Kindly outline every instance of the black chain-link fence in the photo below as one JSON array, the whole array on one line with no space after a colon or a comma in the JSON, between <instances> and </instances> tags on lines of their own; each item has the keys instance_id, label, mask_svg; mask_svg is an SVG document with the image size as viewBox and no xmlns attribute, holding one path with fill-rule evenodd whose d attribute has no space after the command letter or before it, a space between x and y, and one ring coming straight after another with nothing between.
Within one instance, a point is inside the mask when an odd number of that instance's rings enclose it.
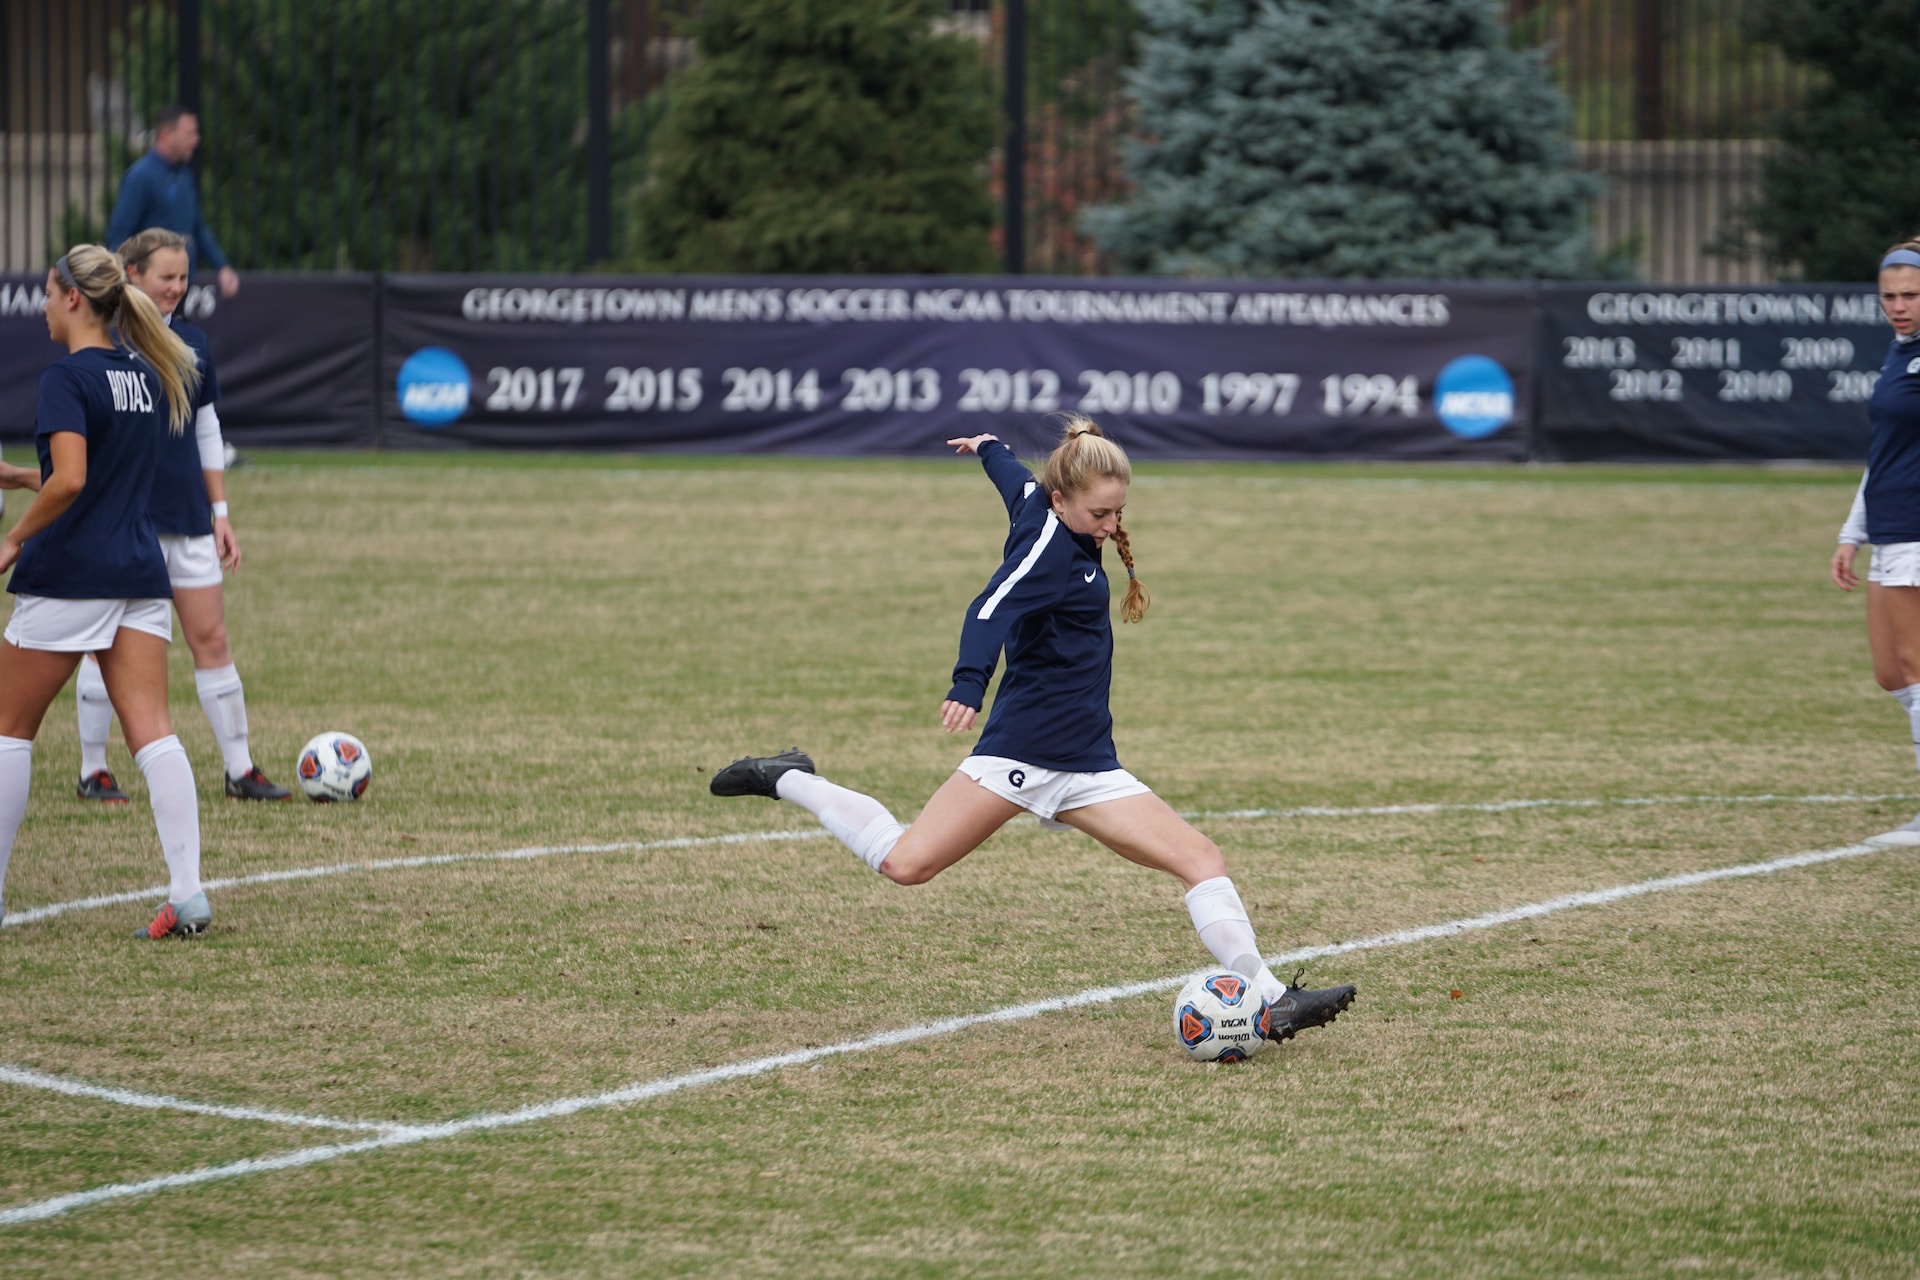
<instances>
[{"instance_id":1,"label":"black chain-link fence","mask_svg":"<svg viewBox=\"0 0 1920 1280\"><path fill-rule=\"evenodd\" d=\"M0 0L0 268L36 270L68 243L101 237L124 168L148 147L153 113L171 101L197 108L204 141L194 165L210 226L241 268L474 271L575 270L619 260L629 249L631 195L644 178L648 133L694 49L685 35L691 0ZM1763 280L1760 263L1726 241L1729 215L1756 194L1768 118L1807 90L1805 76L1742 35L1743 0L1504 0L1517 41L1545 46L1571 99L1581 160L1608 180L1594 217L1601 249L1622 251L1649 280ZM1108 264L1079 229L1080 210L1126 194L1120 146L1130 126L1124 82L1138 20L1131 0L952 0L943 23L975 40L996 74L1006 142L986 162L1001 216L999 245L1009 272L1101 274Z\"/></svg>"}]
</instances>

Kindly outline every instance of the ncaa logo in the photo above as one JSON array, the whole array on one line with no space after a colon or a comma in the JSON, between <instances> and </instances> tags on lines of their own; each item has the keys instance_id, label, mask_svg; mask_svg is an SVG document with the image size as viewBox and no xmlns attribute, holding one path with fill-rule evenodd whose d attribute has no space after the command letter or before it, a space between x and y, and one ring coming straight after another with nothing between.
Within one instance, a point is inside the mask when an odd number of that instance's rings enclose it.
<instances>
[{"instance_id":1,"label":"ncaa logo","mask_svg":"<svg viewBox=\"0 0 1920 1280\"><path fill-rule=\"evenodd\" d=\"M1920 373L1920 356L1909 361L1907 368L1908 374Z\"/></svg>"},{"instance_id":2,"label":"ncaa logo","mask_svg":"<svg viewBox=\"0 0 1920 1280\"><path fill-rule=\"evenodd\" d=\"M1454 359L1443 368L1435 382L1434 401L1437 415L1444 427L1461 438L1476 440L1490 435L1513 418L1515 409L1514 383L1501 364L1485 356L1469 355Z\"/></svg>"},{"instance_id":3,"label":"ncaa logo","mask_svg":"<svg viewBox=\"0 0 1920 1280\"><path fill-rule=\"evenodd\" d=\"M1023 770L1017 769L1009 771L1008 779L1011 785L1017 789L1023 787L1026 776Z\"/></svg>"},{"instance_id":4,"label":"ncaa logo","mask_svg":"<svg viewBox=\"0 0 1920 1280\"><path fill-rule=\"evenodd\" d=\"M463 416L469 406L472 379L464 363L454 352L438 347L427 347L414 352L401 366L397 379L396 392L402 414L410 421L429 427L445 426Z\"/></svg>"}]
</instances>

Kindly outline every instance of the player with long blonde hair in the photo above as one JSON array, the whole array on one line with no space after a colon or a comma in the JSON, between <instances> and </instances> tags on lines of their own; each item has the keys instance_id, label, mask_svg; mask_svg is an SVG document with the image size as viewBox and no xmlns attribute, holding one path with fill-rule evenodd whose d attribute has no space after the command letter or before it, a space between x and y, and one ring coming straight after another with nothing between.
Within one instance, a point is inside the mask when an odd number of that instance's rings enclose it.
<instances>
[{"instance_id":1,"label":"player with long blonde hair","mask_svg":"<svg viewBox=\"0 0 1920 1280\"><path fill-rule=\"evenodd\" d=\"M973 728L1002 651L1006 663L995 704L976 747L909 826L901 824L879 801L817 776L812 758L799 750L736 760L712 778L714 795L759 795L800 804L870 867L901 885L922 885L969 854L1015 815L1029 811L1047 825L1081 830L1128 860L1169 873L1186 887L1185 900L1200 940L1219 962L1255 981L1272 1008L1271 1040L1331 1022L1356 996L1352 986L1307 990L1283 983L1268 967L1219 849L1127 770L1116 759L1109 705L1113 638L1103 548L1112 541L1128 574L1122 619L1140 622L1151 600L1135 573L1131 542L1121 522L1132 474L1126 453L1087 418L1073 414L1037 478L992 434L950 440L959 454L977 454L1004 501L1011 522L1001 565L967 610L951 688L939 711L949 734Z\"/></svg>"},{"instance_id":2,"label":"player with long blonde hair","mask_svg":"<svg viewBox=\"0 0 1920 1280\"><path fill-rule=\"evenodd\" d=\"M167 701L167 647L171 639L170 584L148 506L156 459L169 433L180 434L190 419L200 375L193 352L170 331L153 301L129 284L120 258L99 245L78 245L64 254L47 274L43 310L50 338L69 352L39 379L36 428L37 470L0 463L0 487L37 490L35 500L0 542L0 571L13 570L8 589L17 597L0 646L0 888L28 798L33 743L48 707L86 652L96 654L137 765L145 774L170 881L169 894L140 936L203 933L212 915L201 883L198 808L191 765L170 725Z\"/></svg>"}]
</instances>

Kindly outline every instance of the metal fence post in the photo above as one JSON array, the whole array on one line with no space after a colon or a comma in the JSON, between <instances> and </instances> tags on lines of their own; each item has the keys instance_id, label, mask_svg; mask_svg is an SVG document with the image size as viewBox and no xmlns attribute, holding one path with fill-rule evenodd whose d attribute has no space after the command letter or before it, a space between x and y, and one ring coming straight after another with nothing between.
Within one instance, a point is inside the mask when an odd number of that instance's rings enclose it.
<instances>
[{"instance_id":1,"label":"metal fence post","mask_svg":"<svg viewBox=\"0 0 1920 1280\"><path fill-rule=\"evenodd\" d=\"M603 263L610 255L609 38L608 0L585 0L587 7L587 188L586 260L588 264Z\"/></svg>"},{"instance_id":2,"label":"metal fence post","mask_svg":"<svg viewBox=\"0 0 1920 1280\"><path fill-rule=\"evenodd\" d=\"M1667 137L1666 116L1666 86L1664 80L1664 35L1662 25L1662 7L1658 0L1637 0L1635 15L1634 56L1634 137L1640 140L1659 140Z\"/></svg>"},{"instance_id":3,"label":"metal fence post","mask_svg":"<svg viewBox=\"0 0 1920 1280\"><path fill-rule=\"evenodd\" d=\"M1006 42L1004 57L1006 133L1004 147L1004 200L1003 225L1005 271L1011 275L1025 274L1024 183L1024 169L1026 134L1026 0L1006 0L1004 37Z\"/></svg>"},{"instance_id":4,"label":"metal fence post","mask_svg":"<svg viewBox=\"0 0 1920 1280\"><path fill-rule=\"evenodd\" d=\"M178 103L196 113L200 112L202 80L201 59L201 0L178 0L177 22L178 74Z\"/></svg>"},{"instance_id":5,"label":"metal fence post","mask_svg":"<svg viewBox=\"0 0 1920 1280\"><path fill-rule=\"evenodd\" d=\"M373 449L377 451L386 448L386 419L384 403L385 379L384 326L386 275L383 270L377 268L372 274L371 291L371 312L373 339L373 357L371 361L373 388L372 417Z\"/></svg>"}]
</instances>

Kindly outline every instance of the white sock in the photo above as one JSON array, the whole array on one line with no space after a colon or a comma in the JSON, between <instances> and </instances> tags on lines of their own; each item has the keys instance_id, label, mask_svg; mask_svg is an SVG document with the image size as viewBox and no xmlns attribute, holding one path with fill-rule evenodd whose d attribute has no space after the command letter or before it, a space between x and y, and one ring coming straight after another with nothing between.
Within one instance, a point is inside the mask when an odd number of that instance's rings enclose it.
<instances>
[{"instance_id":1,"label":"white sock","mask_svg":"<svg viewBox=\"0 0 1920 1280\"><path fill-rule=\"evenodd\" d=\"M107 769L106 751L114 712L101 671L97 663L90 656L82 659L76 678L77 715L81 749L80 777L84 779Z\"/></svg>"},{"instance_id":2,"label":"white sock","mask_svg":"<svg viewBox=\"0 0 1920 1280\"><path fill-rule=\"evenodd\" d=\"M866 864L878 871L905 829L879 801L800 770L790 770L776 779L775 790L780 798L797 804L811 812L828 830Z\"/></svg>"},{"instance_id":3,"label":"white sock","mask_svg":"<svg viewBox=\"0 0 1920 1280\"><path fill-rule=\"evenodd\" d=\"M133 758L147 780L154 818L171 878L169 901L179 904L201 891L200 866L200 839L196 788L190 762L176 735L169 735L144 746Z\"/></svg>"},{"instance_id":4,"label":"white sock","mask_svg":"<svg viewBox=\"0 0 1920 1280\"><path fill-rule=\"evenodd\" d=\"M32 741L0 736L0 889L4 889L4 881L18 827L24 814L30 789Z\"/></svg>"},{"instance_id":5,"label":"white sock","mask_svg":"<svg viewBox=\"0 0 1920 1280\"><path fill-rule=\"evenodd\" d=\"M1911 736L1914 744L1916 756L1916 766L1920 768L1920 684L1914 684L1892 692L1892 696L1908 711Z\"/></svg>"},{"instance_id":6,"label":"white sock","mask_svg":"<svg viewBox=\"0 0 1920 1280\"><path fill-rule=\"evenodd\" d=\"M1277 1000L1287 989L1262 958L1246 911L1230 878L1221 876L1198 883L1184 897L1199 937L1210 952L1223 966L1254 980L1267 1000Z\"/></svg>"},{"instance_id":7,"label":"white sock","mask_svg":"<svg viewBox=\"0 0 1920 1280\"><path fill-rule=\"evenodd\" d=\"M195 670L195 682L201 704L214 732L222 753L227 777L239 778L254 768L248 742L248 728L243 686L235 665L230 663L222 667Z\"/></svg>"}]
</instances>

